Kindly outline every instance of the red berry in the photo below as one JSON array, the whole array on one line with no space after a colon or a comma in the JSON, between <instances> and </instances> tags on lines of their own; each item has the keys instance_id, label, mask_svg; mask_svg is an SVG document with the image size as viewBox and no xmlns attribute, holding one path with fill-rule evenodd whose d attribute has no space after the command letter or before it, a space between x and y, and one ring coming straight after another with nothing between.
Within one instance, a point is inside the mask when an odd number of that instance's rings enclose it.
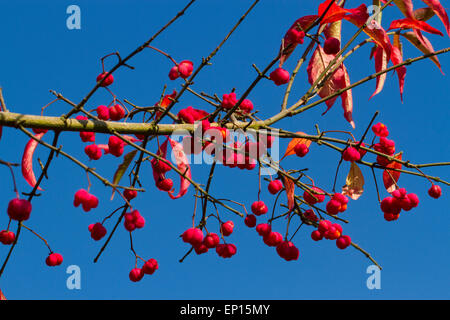
<instances>
[{"instance_id":1,"label":"red berry","mask_svg":"<svg viewBox=\"0 0 450 320\"><path fill-rule=\"evenodd\" d=\"M322 233L325 233L332 225L332 223L328 220L321 220L319 223L318 227L318 231Z\"/></svg>"},{"instance_id":2,"label":"red berry","mask_svg":"<svg viewBox=\"0 0 450 320\"><path fill-rule=\"evenodd\" d=\"M98 117L100 120L104 120L106 121L110 119L110 111L108 107L103 105L101 105L96 108L97 113Z\"/></svg>"},{"instance_id":3,"label":"red berry","mask_svg":"<svg viewBox=\"0 0 450 320\"><path fill-rule=\"evenodd\" d=\"M159 190L168 192L169 191L172 189L173 185L173 181L171 179L167 178L162 180L161 180L156 183L156 186Z\"/></svg>"},{"instance_id":4,"label":"red berry","mask_svg":"<svg viewBox=\"0 0 450 320\"><path fill-rule=\"evenodd\" d=\"M102 87L106 87L110 85L114 82L114 78L112 74L109 74L106 78L101 85ZM99 82L108 74L107 72L103 72L97 76L96 81Z\"/></svg>"},{"instance_id":5,"label":"red berry","mask_svg":"<svg viewBox=\"0 0 450 320\"><path fill-rule=\"evenodd\" d=\"M292 242L288 241L283 241L278 245L276 250L280 257L286 260L287 261L298 260L299 256L299 251Z\"/></svg>"},{"instance_id":6,"label":"red berry","mask_svg":"<svg viewBox=\"0 0 450 320\"><path fill-rule=\"evenodd\" d=\"M154 273L159 267L157 260L153 259L149 259L149 260L145 262L142 268L142 272L145 274L149 274L150 275Z\"/></svg>"},{"instance_id":7,"label":"red berry","mask_svg":"<svg viewBox=\"0 0 450 320\"><path fill-rule=\"evenodd\" d=\"M82 141L85 142L95 142L95 133L93 132L80 132L79 134Z\"/></svg>"},{"instance_id":8,"label":"red berry","mask_svg":"<svg viewBox=\"0 0 450 320\"><path fill-rule=\"evenodd\" d=\"M263 237L269 234L270 234L271 230L271 226L269 224L263 223L264 224L259 224L256 226L256 230L260 236L264 236Z\"/></svg>"},{"instance_id":9,"label":"red berry","mask_svg":"<svg viewBox=\"0 0 450 320\"><path fill-rule=\"evenodd\" d=\"M46 261L45 261L47 265L52 267L55 266L61 265L63 261L63 256L58 253L51 253L46 259Z\"/></svg>"},{"instance_id":10,"label":"red berry","mask_svg":"<svg viewBox=\"0 0 450 320\"><path fill-rule=\"evenodd\" d=\"M185 79L189 77L192 74L193 70L193 64L192 62L188 60L183 60L178 66L178 71L181 78Z\"/></svg>"},{"instance_id":11,"label":"red berry","mask_svg":"<svg viewBox=\"0 0 450 320\"><path fill-rule=\"evenodd\" d=\"M342 156L345 161L352 161L350 162L359 161L361 157L361 156L359 152L356 148L352 147L349 147L345 149Z\"/></svg>"},{"instance_id":12,"label":"red berry","mask_svg":"<svg viewBox=\"0 0 450 320\"><path fill-rule=\"evenodd\" d=\"M100 148L95 144L91 144L91 145L86 146L84 150L87 156L92 160L99 160L102 156L102 152Z\"/></svg>"},{"instance_id":13,"label":"red berry","mask_svg":"<svg viewBox=\"0 0 450 320\"><path fill-rule=\"evenodd\" d=\"M169 75L170 80L174 80L178 78L179 77L178 66L175 66L170 69L169 73L168 77Z\"/></svg>"},{"instance_id":14,"label":"red berry","mask_svg":"<svg viewBox=\"0 0 450 320\"><path fill-rule=\"evenodd\" d=\"M268 189L271 194L277 194L283 187L283 185L281 181L279 180L274 180L270 182L268 186Z\"/></svg>"},{"instance_id":15,"label":"red berry","mask_svg":"<svg viewBox=\"0 0 450 320\"><path fill-rule=\"evenodd\" d=\"M252 204L251 208L252 212L257 216L259 216L267 213L268 212L268 208L267 207L263 201L256 201Z\"/></svg>"},{"instance_id":16,"label":"red berry","mask_svg":"<svg viewBox=\"0 0 450 320\"><path fill-rule=\"evenodd\" d=\"M336 244L339 249L344 249L348 247L351 243L351 238L347 235L345 235L340 237L336 240Z\"/></svg>"},{"instance_id":17,"label":"red berry","mask_svg":"<svg viewBox=\"0 0 450 320\"><path fill-rule=\"evenodd\" d=\"M336 55L340 50L340 46L341 44L339 39L332 37L331 37L327 39L324 44L324 52L329 55Z\"/></svg>"},{"instance_id":18,"label":"red berry","mask_svg":"<svg viewBox=\"0 0 450 320\"><path fill-rule=\"evenodd\" d=\"M338 214L339 212L340 206L341 208L341 203L338 201L332 199L327 203L326 208L326 210L329 214L334 215Z\"/></svg>"},{"instance_id":19,"label":"red berry","mask_svg":"<svg viewBox=\"0 0 450 320\"><path fill-rule=\"evenodd\" d=\"M263 240L265 244L269 246L274 247L278 246L282 241L283 243L283 237L280 233L271 231L273 232L271 232L263 237Z\"/></svg>"},{"instance_id":20,"label":"red berry","mask_svg":"<svg viewBox=\"0 0 450 320\"><path fill-rule=\"evenodd\" d=\"M220 239L218 235L214 233L210 233L206 235L206 236L203 240L203 244L208 248L214 248L220 243Z\"/></svg>"},{"instance_id":21,"label":"red berry","mask_svg":"<svg viewBox=\"0 0 450 320\"><path fill-rule=\"evenodd\" d=\"M316 230L315 230L311 233L311 237L314 241L318 241L323 239L323 235L320 231Z\"/></svg>"},{"instance_id":22,"label":"red berry","mask_svg":"<svg viewBox=\"0 0 450 320\"><path fill-rule=\"evenodd\" d=\"M202 244L196 247L194 247L195 252L199 255L208 252L209 248L206 245Z\"/></svg>"},{"instance_id":23,"label":"red berry","mask_svg":"<svg viewBox=\"0 0 450 320\"><path fill-rule=\"evenodd\" d=\"M227 109L232 109L234 106L238 101L234 92L231 92L233 93L223 95L222 104L221 103L222 108Z\"/></svg>"},{"instance_id":24,"label":"red berry","mask_svg":"<svg viewBox=\"0 0 450 320\"><path fill-rule=\"evenodd\" d=\"M244 99L240 105L239 108L245 113L250 113L253 109L254 107L252 102L248 99Z\"/></svg>"},{"instance_id":25,"label":"red berry","mask_svg":"<svg viewBox=\"0 0 450 320\"><path fill-rule=\"evenodd\" d=\"M383 137L387 137L389 134L389 132L386 126L382 123L378 123L372 126L372 131L374 132L376 136Z\"/></svg>"},{"instance_id":26,"label":"red berry","mask_svg":"<svg viewBox=\"0 0 450 320\"><path fill-rule=\"evenodd\" d=\"M290 79L290 75L288 71L281 68L278 68L271 72L270 74L270 79L278 86L288 83Z\"/></svg>"},{"instance_id":27,"label":"red berry","mask_svg":"<svg viewBox=\"0 0 450 320\"><path fill-rule=\"evenodd\" d=\"M290 42L292 43L303 44L305 35L304 31L300 31L295 28L290 28L292 29L289 29L284 38L288 43Z\"/></svg>"},{"instance_id":28,"label":"red berry","mask_svg":"<svg viewBox=\"0 0 450 320\"><path fill-rule=\"evenodd\" d=\"M159 172L164 174L172 169L165 161L160 160L156 158L155 157L152 161L153 168Z\"/></svg>"},{"instance_id":29,"label":"red berry","mask_svg":"<svg viewBox=\"0 0 450 320\"><path fill-rule=\"evenodd\" d=\"M139 281L143 278L144 274L144 272L139 268L134 268L130 271L129 275L129 279L134 282L138 282Z\"/></svg>"},{"instance_id":30,"label":"red berry","mask_svg":"<svg viewBox=\"0 0 450 320\"><path fill-rule=\"evenodd\" d=\"M440 186L436 185L432 185L432 187L428 190L428 194L433 198L437 199L442 195L442 191Z\"/></svg>"},{"instance_id":31,"label":"red berry","mask_svg":"<svg viewBox=\"0 0 450 320\"><path fill-rule=\"evenodd\" d=\"M236 246L233 244L220 244L216 246L216 251L220 257L226 258L230 258L234 255L236 254L237 250Z\"/></svg>"},{"instance_id":32,"label":"red berry","mask_svg":"<svg viewBox=\"0 0 450 320\"><path fill-rule=\"evenodd\" d=\"M0 232L0 242L5 245L9 245L13 243L14 243L15 239L15 235L12 231L4 230Z\"/></svg>"},{"instance_id":33,"label":"red berry","mask_svg":"<svg viewBox=\"0 0 450 320\"><path fill-rule=\"evenodd\" d=\"M228 236L232 234L234 226L234 223L231 221L227 221L221 225L221 231L223 235L224 236Z\"/></svg>"},{"instance_id":34,"label":"red berry","mask_svg":"<svg viewBox=\"0 0 450 320\"><path fill-rule=\"evenodd\" d=\"M189 228L191 229L187 229L182 235L182 238L184 242L188 243L195 247L199 246L202 244L203 240L203 233L200 229L196 228Z\"/></svg>"},{"instance_id":35,"label":"red berry","mask_svg":"<svg viewBox=\"0 0 450 320\"><path fill-rule=\"evenodd\" d=\"M314 204L323 202L325 199L324 191L319 188L315 187L314 187L309 190L305 190L303 196L304 200L309 204L314 205Z\"/></svg>"},{"instance_id":36,"label":"red berry","mask_svg":"<svg viewBox=\"0 0 450 320\"><path fill-rule=\"evenodd\" d=\"M132 190L126 189L123 193L124 197L129 201L130 201L136 197L137 196L137 192L136 190Z\"/></svg>"},{"instance_id":37,"label":"red berry","mask_svg":"<svg viewBox=\"0 0 450 320\"><path fill-rule=\"evenodd\" d=\"M245 225L250 228L252 228L256 226L256 221L257 223L255 215L249 214L251 215L247 215L244 221Z\"/></svg>"},{"instance_id":38,"label":"red berry","mask_svg":"<svg viewBox=\"0 0 450 320\"><path fill-rule=\"evenodd\" d=\"M416 207L418 206L420 201L419 200L418 196L416 194L412 193L408 194L407 196L411 203L412 207Z\"/></svg>"},{"instance_id":39,"label":"red berry","mask_svg":"<svg viewBox=\"0 0 450 320\"><path fill-rule=\"evenodd\" d=\"M32 206L30 202L28 200L24 199L19 199L15 198L9 202L7 210L8 215L11 219L19 221L24 221L29 219L32 210Z\"/></svg>"},{"instance_id":40,"label":"red berry","mask_svg":"<svg viewBox=\"0 0 450 320\"><path fill-rule=\"evenodd\" d=\"M309 151L309 149L307 145L302 143L299 143L294 147L294 151L298 157L304 157Z\"/></svg>"},{"instance_id":41,"label":"red berry","mask_svg":"<svg viewBox=\"0 0 450 320\"><path fill-rule=\"evenodd\" d=\"M106 228L100 223L97 223L89 225L89 230L91 234L91 238L97 241L101 240L106 234L107 232Z\"/></svg>"},{"instance_id":42,"label":"red berry","mask_svg":"<svg viewBox=\"0 0 450 320\"><path fill-rule=\"evenodd\" d=\"M312 209L309 209L304 212L303 213L304 217L309 220L312 221L317 222L318 220L318 218Z\"/></svg>"},{"instance_id":43,"label":"red berry","mask_svg":"<svg viewBox=\"0 0 450 320\"><path fill-rule=\"evenodd\" d=\"M32 130L35 134L46 133L49 131L46 129L36 128L32 128Z\"/></svg>"},{"instance_id":44,"label":"red berry","mask_svg":"<svg viewBox=\"0 0 450 320\"><path fill-rule=\"evenodd\" d=\"M114 121L118 121L125 117L125 112L124 108L120 105L119 104L115 104L109 108L109 113L110 119Z\"/></svg>"}]
</instances>

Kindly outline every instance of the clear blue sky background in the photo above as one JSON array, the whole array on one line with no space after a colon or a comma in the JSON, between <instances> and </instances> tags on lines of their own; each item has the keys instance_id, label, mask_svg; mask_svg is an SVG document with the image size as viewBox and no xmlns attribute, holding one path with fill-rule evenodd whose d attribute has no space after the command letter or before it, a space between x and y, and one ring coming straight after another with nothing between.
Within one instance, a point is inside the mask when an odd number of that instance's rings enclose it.
<instances>
[{"instance_id":1,"label":"clear blue sky background","mask_svg":"<svg viewBox=\"0 0 450 320\"><path fill-rule=\"evenodd\" d=\"M430 185L426 180L402 174L399 184L419 195L421 202L419 207L390 223L384 220L378 205L371 170L362 169L366 179L365 192L358 202L352 201L343 216L351 221L344 229L356 243L370 252L384 268L381 274L381 290L368 290L366 268L372 263L353 248L338 250L333 241L313 242L309 236L312 229L304 228L293 240L300 249L300 260L286 263L235 215L223 211L222 216L235 222L235 232L229 239L238 246L238 255L225 261L213 252L200 256L192 255L181 264L177 262L189 248L177 237L190 226L193 204L193 189L183 198L174 202L154 187L150 166L144 166L141 177L148 192L139 196L135 204L147 220L146 228L135 232L135 248L144 257L158 259L161 269L137 284L129 282L128 273L134 264L127 235L122 225L98 263L91 262L103 242L93 242L87 230L88 224L101 220L121 204L118 197L109 202L110 192L93 178L92 192L101 198L99 207L87 214L72 205L74 191L87 186L85 173L69 161L61 157L52 164L42 197L34 198L32 218L26 224L45 236L56 251L64 254L64 265L50 269L43 264L48 250L36 237L25 230L0 283L0 287L10 299L429 299L450 298L449 189L444 186L441 200L432 200L426 193ZM0 81L10 111L38 115L41 107L53 99L50 88L77 102L92 88L101 69L99 58L116 50L125 56L148 38L172 17L187 1L129 1L30 1L0 2L0 24L2 31L2 48L0 52ZM367 101L376 86L373 81L353 90L354 101L355 136L360 137L376 109L382 111L378 119L387 125L400 150L415 164L449 160L449 82L429 60L408 67L403 105L400 101L396 76L389 73L384 91L372 100ZM196 80L195 89L221 95L234 87L240 95L255 78L252 62L262 69L275 56L285 31L300 16L316 13L316 1L268 0L261 2L213 60L213 66L206 68ZM176 60L191 59L196 65L214 49L253 1L198 0L185 16L155 41L154 45L170 53ZM137 70L119 69L111 89L121 98L126 98L140 105L151 105L158 100L164 83L171 90L180 86L181 81L169 82L167 74L171 65L167 58L146 50L130 62ZM219 167L212 192L219 197L233 198L249 206L257 197L257 173ZM308 168L318 185L331 188L339 154L314 145L306 158L290 157L284 164L285 168ZM290 130L314 133L316 123L324 130L350 130L338 101L326 116L321 116L324 105L277 124ZM262 117L278 111L284 90L264 80L250 96ZM4 129L0 158L19 162L28 137L12 129ZM353 82L374 72L373 61L369 61L370 44L348 60L347 65ZM2 166L0 187L3 213L0 217L2 229L7 225L6 205L14 195L8 170ZM65 150L87 161L77 133L65 133L60 140ZM75 3L81 7L82 30L66 29L66 7ZM82 290L66 289L66 267L77 264L82 270ZM111 178L120 160L112 157L106 157L92 164L105 176ZM293 90L292 103L308 88L304 65ZM204 102L186 92L177 109L191 105L210 110ZM110 96L102 89L90 100L89 108L110 102ZM193 166L193 178L205 183L209 169L204 166ZM440 49L449 46L449 37L429 36L435 48ZM69 110L69 105L58 103L48 109L47 115L59 115ZM430 168L427 173L449 179L449 168ZM391 8L385 15L384 27L394 18L402 18L397 8ZM421 55L416 49L405 42L404 49L407 58ZM440 59L444 72L450 73L450 56L442 55ZM349 39L356 28L344 22L344 39ZM20 191L27 192L30 188L16 171ZM297 50L285 66L291 71L299 54ZM337 184L343 186L348 168L345 163ZM264 187L262 198L271 206L274 200ZM48 151L39 146L35 156L45 160ZM434 17L430 23L444 32L441 22ZM9 247L1 246L0 257L3 261ZM274 225L276 230L284 232L284 221ZM361 1L347 1L350 7L356 7ZM108 137L97 135L98 141L106 143ZM114 58L107 61L107 66L113 66ZM413 1L417 7L424 5L421 1Z\"/></svg>"}]
</instances>

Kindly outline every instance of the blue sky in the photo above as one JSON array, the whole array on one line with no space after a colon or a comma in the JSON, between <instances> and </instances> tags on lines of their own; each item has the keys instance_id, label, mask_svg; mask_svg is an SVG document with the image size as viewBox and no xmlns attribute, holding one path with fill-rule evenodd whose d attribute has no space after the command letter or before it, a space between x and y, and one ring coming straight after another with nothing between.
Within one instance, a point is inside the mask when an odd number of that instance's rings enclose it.
<instances>
[{"instance_id":1,"label":"blue sky","mask_svg":"<svg viewBox=\"0 0 450 320\"><path fill-rule=\"evenodd\" d=\"M92 190L100 199L100 206L87 214L72 205L74 191L87 185L85 172L60 156L52 165L43 195L33 200L33 214L27 224L46 237L55 251L63 253L65 261L61 267L49 268L44 264L48 249L35 237L25 230L0 283L0 288L11 299L450 299L449 251L450 223L448 188L443 186L443 196L437 201L427 196L429 182L417 177L402 175L399 184L420 196L420 206L391 224L384 220L378 205L371 171L363 168L366 180L365 191L359 201L352 201L343 216L351 221L343 230L359 245L370 252L382 266L380 291L366 288L366 269L372 263L353 248L338 250L333 241L313 242L309 236L312 229L304 229L293 239L300 250L300 260L286 263L236 216L223 210L222 216L235 222L235 233L228 239L238 246L238 255L225 261L212 252L201 256L191 255L181 265L178 261L189 248L177 237L190 226L193 205L192 188L184 198L173 201L154 187L150 166L144 166L141 175L147 192L136 199L134 203L147 220L147 227L134 233L135 248L142 256L159 260L160 269L152 276L146 276L140 283L130 283L128 273L134 264L127 234L121 225L98 264L92 262L102 243L92 241L87 230L88 224L99 221L122 203L116 198L109 202L110 191L92 177ZM101 70L100 57L118 50L124 57L148 38L171 18L187 1L169 0L139 1L32 1L0 2L0 21L3 45L0 54L0 81L9 109L14 112L39 115L41 107L53 99L48 90L55 90L77 103L94 86L96 76ZM408 67L403 105L400 100L396 75L389 74L383 93L368 101L375 88L373 80L353 90L356 128L353 132L358 138L362 135L375 110L381 111L377 121L385 122L400 151L415 164L449 160L448 129L449 80L430 61L426 60ZM197 79L193 88L220 96L234 88L241 95L255 78L253 63L262 68L275 57L284 32L300 16L316 13L315 1L271 0L261 2ZM196 65L216 47L252 1L204 1L198 0L185 15L152 44L170 53L178 61L189 59ZM119 69L111 88L119 97L128 99L139 105L151 105L158 100L164 84L171 90L180 88L181 81L169 82L167 74L171 65L167 58L146 50L130 62L136 69ZM250 206L258 195L257 171L251 172L219 167L211 192L221 198L231 198ZM290 157L283 162L283 168L308 168L318 185L331 189L339 154L314 144L306 158ZM296 118L287 119L277 124L289 130L315 133L315 124L326 130L351 130L338 103L323 117L324 106L317 107ZM279 110L284 90L264 80L249 96L263 118ZM19 162L28 137L12 129L4 129L0 159ZM366 46L346 62L352 83L374 72L374 63L369 60L370 46ZM14 196L7 168L0 168L3 179L0 188L4 214L0 215L0 227L7 224L6 205ZM60 142L66 151L87 162L77 133L63 133ZM66 25L66 7L75 3L81 7L81 30L67 30ZM81 290L68 290L66 269L70 264L81 267ZM111 156L91 164L107 177L112 176L120 160ZM305 65L301 70L292 93L292 103L308 88ZM186 92L176 110L190 105L210 111L210 106ZM110 102L110 96L102 89L89 101L88 108ZM192 169L195 181L206 182L209 168L197 164ZM56 103L45 112L49 115L59 115L69 110L68 104ZM436 50L449 46L449 37L429 36ZM444 167L425 170L431 175L449 179L450 169ZM384 16L384 27L394 18L401 18L398 9L390 8ZM416 49L405 42L403 51L408 58L421 55ZM450 73L450 56L441 54L440 59L444 72ZM263 187L262 198L271 207L275 198ZM349 39L356 28L344 22L344 39ZM291 71L299 54L297 50L284 66ZM20 191L31 190L16 170ZM48 151L38 146L36 157L45 160ZM347 163L341 171L337 185L344 185ZM443 32L443 26L436 17L429 22ZM3 261L9 248L1 246L0 257ZM285 222L279 222L274 228L283 233ZM348 7L356 7L361 1L348 1ZM107 137L98 135L99 141L107 142ZM111 59L106 66L116 63Z\"/></svg>"}]
</instances>

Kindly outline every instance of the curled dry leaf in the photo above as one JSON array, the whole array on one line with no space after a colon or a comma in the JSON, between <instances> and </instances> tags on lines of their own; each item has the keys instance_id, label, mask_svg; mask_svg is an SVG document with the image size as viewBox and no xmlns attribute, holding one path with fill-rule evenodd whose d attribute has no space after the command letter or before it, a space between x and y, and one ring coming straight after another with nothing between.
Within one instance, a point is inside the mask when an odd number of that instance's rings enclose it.
<instances>
[{"instance_id":1,"label":"curled dry leaf","mask_svg":"<svg viewBox=\"0 0 450 320\"><path fill-rule=\"evenodd\" d=\"M36 184L36 178L33 169L33 155L38 144L38 141L34 140L35 139L30 139L28 143L27 143L25 147L21 165L22 169L22 174L24 178L30 186L34 188ZM39 133L34 135L34 137L41 140L45 133ZM42 191L42 189L38 186L38 190Z\"/></svg>"},{"instance_id":2,"label":"curled dry leaf","mask_svg":"<svg viewBox=\"0 0 450 320\"><path fill-rule=\"evenodd\" d=\"M404 37L412 44L423 53L425 54L429 54L434 52L434 49L431 43L426 37L422 35L422 39L418 38L417 34L413 32L406 32L400 34ZM442 73L441 65L437 57L438 56L430 56L429 59L434 62L441 72Z\"/></svg>"},{"instance_id":3,"label":"curled dry leaf","mask_svg":"<svg viewBox=\"0 0 450 320\"><path fill-rule=\"evenodd\" d=\"M293 210L294 206L295 188L295 184L292 180L288 178L283 175L281 175L281 179L286 191L288 205L289 213Z\"/></svg>"},{"instance_id":4,"label":"curled dry leaf","mask_svg":"<svg viewBox=\"0 0 450 320\"><path fill-rule=\"evenodd\" d=\"M281 160L288 156L295 154L295 153L294 149L297 144L305 144L308 148L311 144L311 140L306 139L302 138L293 138L289 143L286 150L284 155ZM296 134L305 135L307 134L303 132L296 132Z\"/></svg>"},{"instance_id":5,"label":"curled dry leaf","mask_svg":"<svg viewBox=\"0 0 450 320\"><path fill-rule=\"evenodd\" d=\"M184 152L183 145L169 138L170 143L172 148L173 155L175 159L177 167L185 176L191 179L191 169L187 158ZM190 181L183 176L180 175L180 188L179 192L177 196L173 196L170 192L169 195L172 199L176 199L182 197L187 191L190 185Z\"/></svg>"},{"instance_id":6,"label":"curled dry leaf","mask_svg":"<svg viewBox=\"0 0 450 320\"><path fill-rule=\"evenodd\" d=\"M387 170L387 169L383 171L383 182L387 192L392 193L396 188L396 183L398 182L400 175L401 172L397 171ZM402 168L402 164L394 161L387 166L389 168L400 169ZM395 159L402 160L402 152L398 153L400 154L395 155Z\"/></svg>"},{"instance_id":7,"label":"curled dry leaf","mask_svg":"<svg viewBox=\"0 0 450 320\"><path fill-rule=\"evenodd\" d=\"M113 183L114 185L118 185L121 179L125 173L134 158L137 153L137 150L133 150L124 156L123 162L119 165L114 175L113 179ZM113 199L115 190L113 189L111 200Z\"/></svg>"},{"instance_id":8,"label":"curled dry leaf","mask_svg":"<svg viewBox=\"0 0 450 320\"><path fill-rule=\"evenodd\" d=\"M343 187L342 192L345 195L349 196L351 199L356 200L362 195L364 188L363 190L364 182L364 178L362 173L360 169L357 165L356 163L352 162L351 165L349 173L346 179L346 185Z\"/></svg>"}]
</instances>

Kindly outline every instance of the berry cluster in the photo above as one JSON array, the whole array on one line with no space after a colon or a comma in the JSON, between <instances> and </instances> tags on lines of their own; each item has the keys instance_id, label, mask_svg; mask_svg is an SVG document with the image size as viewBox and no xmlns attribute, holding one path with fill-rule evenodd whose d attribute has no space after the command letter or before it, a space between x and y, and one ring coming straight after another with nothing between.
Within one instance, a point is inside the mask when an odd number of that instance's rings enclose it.
<instances>
[{"instance_id":1,"label":"berry cluster","mask_svg":"<svg viewBox=\"0 0 450 320\"><path fill-rule=\"evenodd\" d=\"M188 78L192 73L193 71L193 64L192 62L188 60L184 60L170 69L169 74L169 76L170 80L174 80L180 77L184 79Z\"/></svg>"},{"instance_id":2,"label":"berry cluster","mask_svg":"<svg viewBox=\"0 0 450 320\"><path fill-rule=\"evenodd\" d=\"M381 210L383 211L385 220L388 221L393 221L398 219L402 209L405 211L409 211L413 208L417 207L419 203L419 199L417 195L413 193L407 194L406 188L398 188L391 193L392 197L388 197L384 198L380 204Z\"/></svg>"},{"instance_id":3,"label":"berry cluster","mask_svg":"<svg viewBox=\"0 0 450 320\"><path fill-rule=\"evenodd\" d=\"M105 227L100 223L96 223L94 224L90 224L88 227L88 229L91 234L91 238L97 241L101 240L107 233L107 231Z\"/></svg>"},{"instance_id":4,"label":"berry cluster","mask_svg":"<svg viewBox=\"0 0 450 320\"><path fill-rule=\"evenodd\" d=\"M318 225L318 229L311 233L311 238L315 241L319 241L324 238L330 240L336 240L336 246L340 249L345 249L351 244L351 240L350 236L341 234L343 231L342 226L336 223L332 223L328 220L321 220Z\"/></svg>"},{"instance_id":5,"label":"berry cluster","mask_svg":"<svg viewBox=\"0 0 450 320\"><path fill-rule=\"evenodd\" d=\"M145 274L146 275L152 275L159 267L157 260L153 259L150 259L146 261L142 267L143 268L138 268L136 267L131 270L129 274L129 278L132 282L136 282L141 281Z\"/></svg>"},{"instance_id":6,"label":"berry cluster","mask_svg":"<svg viewBox=\"0 0 450 320\"><path fill-rule=\"evenodd\" d=\"M127 231L131 232L135 230L136 229L140 229L144 227L145 225L145 219L143 218L138 210L134 210L132 211L124 214L124 226Z\"/></svg>"},{"instance_id":7,"label":"berry cluster","mask_svg":"<svg viewBox=\"0 0 450 320\"><path fill-rule=\"evenodd\" d=\"M348 199L346 196L340 193L335 193L327 203L326 206L326 210L329 214L334 215L344 212L347 209Z\"/></svg>"}]
</instances>

